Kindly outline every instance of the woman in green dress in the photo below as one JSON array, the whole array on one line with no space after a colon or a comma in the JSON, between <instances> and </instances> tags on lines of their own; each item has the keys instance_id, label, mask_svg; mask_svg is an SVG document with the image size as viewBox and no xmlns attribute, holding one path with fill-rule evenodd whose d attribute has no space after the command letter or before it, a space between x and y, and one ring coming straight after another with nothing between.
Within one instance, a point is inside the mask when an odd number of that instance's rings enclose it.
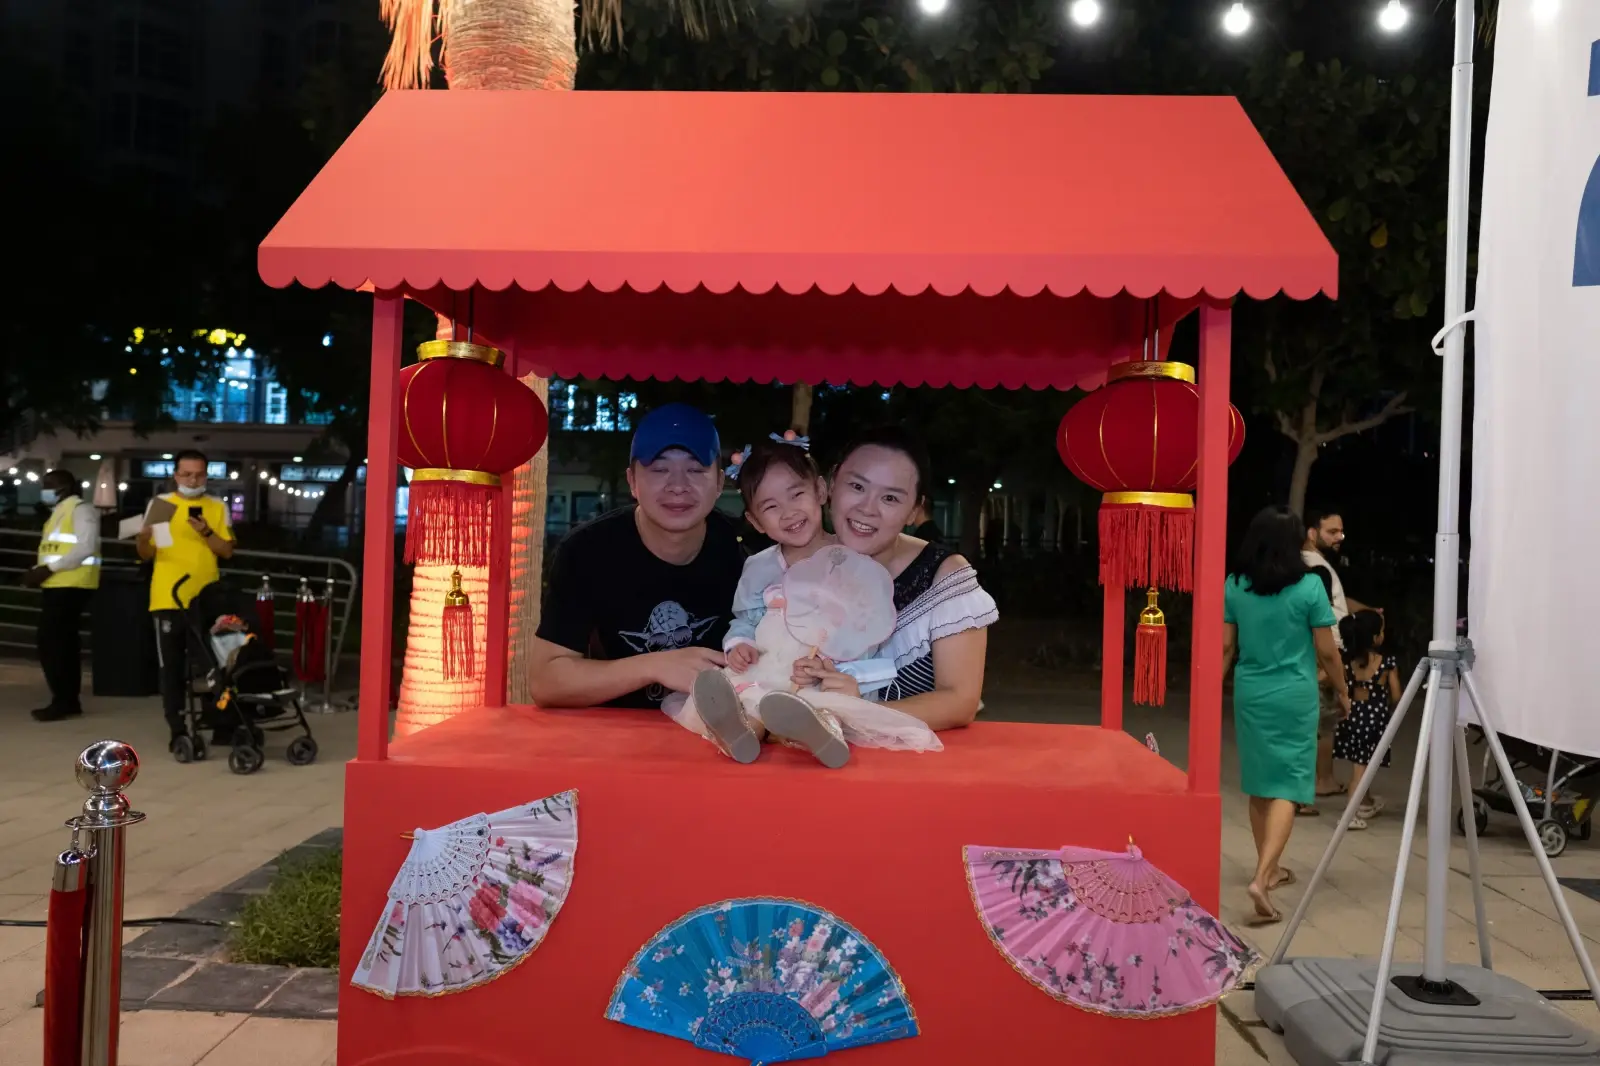
<instances>
[{"instance_id":1,"label":"woman in green dress","mask_svg":"<svg viewBox=\"0 0 1600 1066\"><path fill-rule=\"evenodd\" d=\"M1292 873L1278 866L1294 824L1296 805L1314 803L1319 670L1336 691L1342 711L1348 716L1350 705L1334 635L1335 620L1325 587L1301 560L1302 521L1286 507L1268 507L1255 516L1246 533L1234 572L1227 581L1224 604L1224 670L1234 663L1234 712L1242 791L1246 794L1259 861L1249 890L1256 925L1282 920L1270 897L1271 890L1294 881Z\"/></svg>"}]
</instances>

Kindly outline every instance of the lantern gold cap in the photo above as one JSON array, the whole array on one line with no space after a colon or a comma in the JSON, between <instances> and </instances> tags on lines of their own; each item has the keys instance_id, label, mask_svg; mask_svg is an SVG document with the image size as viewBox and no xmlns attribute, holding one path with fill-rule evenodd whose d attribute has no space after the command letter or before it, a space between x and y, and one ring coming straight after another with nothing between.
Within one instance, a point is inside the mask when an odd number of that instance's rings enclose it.
<instances>
[{"instance_id":1,"label":"lantern gold cap","mask_svg":"<svg viewBox=\"0 0 1600 1066\"><path fill-rule=\"evenodd\" d=\"M459 607L468 605L469 601L462 587L462 576L459 570L453 570L451 577L451 582L445 598L446 606Z\"/></svg>"},{"instance_id":2,"label":"lantern gold cap","mask_svg":"<svg viewBox=\"0 0 1600 1066\"><path fill-rule=\"evenodd\" d=\"M444 339L437 339L424 342L417 347L418 361L446 358L473 360L497 367L503 365L504 355L500 350L493 347L472 342Z\"/></svg>"},{"instance_id":3,"label":"lantern gold cap","mask_svg":"<svg viewBox=\"0 0 1600 1066\"><path fill-rule=\"evenodd\" d=\"M1157 378L1175 380L1193 384L1196 380L1195 369L1190 365L1173 361L1133 360L1115 364L1108 370L1107 383L1135 379L1153 379Z\"/></svg>"},{"instance_id":4,"label":"lantern gold cap","mask_svg":"<svg viewBox=\"0 0 1600 1066\"><path fill-rule=\"evenodd\" d=\"M1140 612L1139 624L1145 626L1165 626L1164 614L1158 606L1158 589L1151 586L1147 591L1147 606Z\"/></svg>"}]
</instances>

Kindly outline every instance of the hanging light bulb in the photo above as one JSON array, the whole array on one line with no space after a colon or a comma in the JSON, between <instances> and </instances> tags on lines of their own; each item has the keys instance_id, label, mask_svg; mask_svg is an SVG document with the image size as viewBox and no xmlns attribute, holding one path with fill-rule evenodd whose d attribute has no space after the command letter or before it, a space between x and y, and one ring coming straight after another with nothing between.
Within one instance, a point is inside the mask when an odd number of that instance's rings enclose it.
<instances>
[{"instance_id":1,"label":"hanging light bulb","mask_svg":"<svg viewBox=\"0 0 1600 1066\"><path fill-rule=\"evenodd\" d=\"M1398 0L1390 0L1378 15L1378 25L1384 31L1391 34L1401 31L1405 26L1409 17L1409 13L1405 6Z\"/></svg>"},{"instance_id":2,"label":"hanging light bulb","mask_svg":"<svg viewBox=\"0 0 1600 1066\"><path fill-rule=\"evenodd\" d=\"M943 14L948 8L949 4L949 0L918 0L918 5L921 11L926 15L935 16Z\"/></svg>"},{"instance_id":3,"label":"hanging light bulb","mask_svg":"<svg viewBox=\"0 0 1600 1066\"><path fill-rule=\"evenodd\" d=\"M1241 36L1249 30L1252 22L1252 17L1249 11L1242 2L1235 2L1226 12L1223 17L1222 23L1224 31L1232 36Z\"/></svg>"},{"instance_id":4,"label":"hanging light bulb","mask_svg":"<svg viewBox=\"0 0 1600 1066\"><path fill-rule=\"evenodd\" d=\"M1098 22L1102 14L1102 10L1099 0L1073 0L1069 8L1069 16L1072 22L1079 27L1086 28Z\"/></svg>"}]
</instances>

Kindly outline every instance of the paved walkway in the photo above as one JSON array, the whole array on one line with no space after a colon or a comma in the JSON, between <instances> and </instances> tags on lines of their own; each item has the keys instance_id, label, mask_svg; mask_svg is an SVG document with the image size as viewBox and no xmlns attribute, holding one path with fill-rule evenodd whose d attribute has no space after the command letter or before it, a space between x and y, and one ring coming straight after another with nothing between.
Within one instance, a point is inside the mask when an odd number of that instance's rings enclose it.
<instances>
[{"instance_id":1,"label":"paved walkway","mask_svg":"<svg viewBox=\"0 0 1600 1066\"><path fill-rule=\"evenodd\" d=\"M71 777L73 757L89 742L107 737L126 740L148 755L130 795L151 820L129 831L127 915L133 917L169 915L251 871L284 850L341 821L342 764L354 751L354 718L346 713L312 720L323 755L312 767L292 768L274 751L262 771L247 779L230 774L220 758L195 766L177 766L163 753L165 730L155 701L93 701L85 719L45 726L28 720L27 709L44 701L36 667L0 660L0 919L43 919L52 859L69 841L61 822L79 808L83 794ZM123 1015L122 1066L319 1066L333 1063L335 1023L148 1011ZM1535 988L1573 988L1583 983L1536 870L1510 820L1497 818L1483 848L1496 967ZM1296 954L1375 955L1379 949L1399 834L1398 816L1385 813L1365 834L1351 834L1295 945ZM0 1066L39 1066L42 1013L33 1007L43 972L43 929L0 927ZM1008 677L1005 688L990 686L988 714L1009 719L1086 721L1095 715L1095 694L1047 675ZM1229 997L1218 1017L1218 1066L1289 1066L1281 1042L1255 1019L1249 993ZM1242 930L1245 885L1254 861L1243 798L1231 790L1224 797L1222 918ZM1450 925L1452 959L1476 961L1477 951L1463 849L1454 852ZM1127 728L1139 736L1154 731L1166 755L1181 763L1186 736L1180 696L1166 711L1131 713ZM1332 810L1319 819L1299 819L1286 863L1308 876L1333 830ZM1420 844L1401 918L1401 958L1420 959L1423 867ZM1600 842L1576 842L1556 864L1560 876L1600 878ZM1578 921L1600 956L1600 904L1568 891ZM1413 744L1408 739L1379 788L1399 808ZM1590 1003L1563 1006L1590 1028L1600 1028L1600 1015ZM1264 953L1274 948L1278 930L1243 930ZM1225 740L1224 788L1237 779L1230 737ZM1298 888L1280 894L1280 905L1292 908Z\"/></svg>"}]
</instances>

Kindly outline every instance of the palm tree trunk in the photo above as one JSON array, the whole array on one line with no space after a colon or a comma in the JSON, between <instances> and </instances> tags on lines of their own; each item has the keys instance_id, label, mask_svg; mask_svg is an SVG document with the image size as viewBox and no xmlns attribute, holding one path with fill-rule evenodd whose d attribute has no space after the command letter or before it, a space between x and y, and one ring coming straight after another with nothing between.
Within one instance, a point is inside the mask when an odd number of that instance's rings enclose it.
<instances>
[{"instance_id":1,"label":"palm tree trunk","mask_svg":"<svg viewBox=\"0 0 1600 1066\"><path fill-rule=\"evenodd\" d=\"M800 436L807 436L809 432L814 394L813 386L803 382L796 382L792 388L791 413L790 427Z\"/></svg>"},{"instance_id":2,"label":"palm tree trunk","mask_svg":"<svg viewBox=\"0 0 1600 1066\"><path fill-rule=\"evenodd\" d=\"M450 89L572 90L577 62L573 0L439 0L435 25L434 0L386 0L384 10L396 36L384 71L388 88L426 86L434 27L443 41L441 56ZM539 623L548 469L548 445L515 472L513 482L508 697L513 702L528 703L527 655ZM414 652L408 640L404 676L417 675L414 685L402 684L397 731L426 726L436 709L426 706L440 698L459 700L462 693L442 682L442 662L426 638ZM410 606L413 633L441 610L439 576L418 567ZM531 374L520 379L547 402L547 380ZM550 145L548 151L565 151L566 145Z\"/></svg>"}]
</instances>

